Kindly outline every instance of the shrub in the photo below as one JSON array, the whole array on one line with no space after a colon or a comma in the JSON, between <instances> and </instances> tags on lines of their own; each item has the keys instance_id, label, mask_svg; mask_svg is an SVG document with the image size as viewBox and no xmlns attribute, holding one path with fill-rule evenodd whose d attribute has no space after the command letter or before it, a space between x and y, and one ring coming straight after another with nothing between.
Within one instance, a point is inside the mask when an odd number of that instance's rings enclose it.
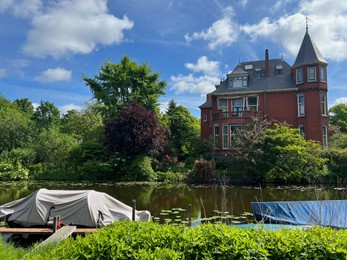
<instances>
[{"instance_id":1,"label":"shrub","mask_svg":"<svg viewBox=\"0 0 347 260\"><path fill-rule=\"evenodd\" d=\"M345 149L328 149L324 151L324 157L328 159L328 161L327 165L330 173L329 178L333 181L341 182L342 181L346 182L347 180L346 171L347 173L347 163L346 165L347 159L347 148Z\"/></svg>"},{"instance_id":2,"label":"shrub","mask_svg":"<svg viewBox=\"0 0 347 260\"><path fill-rule=\"evenodd\" d=\"M157 178L156 180L160 182L177 182L182 181L183 177L184 179L184 174L183 174L179 172L173 172L167 171L165 172L156 172Z\"/></svg>"},{"instance_id":3,"label":"shrub","mask_svg":"<svg viewBox=\"0 0 347 260\"><path fill-rule=\"evenodd\" d=\"M213 178L213 171L215 167L215 165L214 161L208 161L204 159L200 159L195 161L193 170L191 174L189 176L189 181L195 183L208 183L212 182Z\"/></svg>"},{"instance_id":4,"label":"shrub","mask_svg":"<svg viewBox=\"0 0 347 260\"><path fill-rule=\"evenodd\" d=\"M78 168L76 174L80 180L108 180L112 179L112 170L109 164L105 163L98 162L92 161L88 161L77 167Z\"/></svg>"},{"instance_id":5,"label":"shrub","mask_svg":"<svg viewBox=\"0 0 347 260\"><path fill-rule=\"evenodd\" d=\"M45 251L33 251L29 254L27 259L347 259L347 230L334 230L329 228L315 227L306 230L292 229L294 230L285 229L274 231L259 229L240 229L221 224L206 224L191 228L185 226L161 225L150 222L145 223L124 221L126 222L118 222L103 228L98 232L74 239L70 238L62 242L55 248L50 248Z\"/></svg>"},{"instance_id":6,"label":"shrub","mask_svg":"<svg viewBox=\"0 0 347 260\"><path fill-rule=\"evenodd\" d=\"M124 167L125 172L122 178L123 180L140 181L152 181L156 180L156 175L152 167L151 162L152 164L152 160L150 157L141 155L136 157L131 161Z\"/></svg>"},{"instance_id":7,"label":"shrub","mask_svg":"<svg viewBox=\"0 0 347 260\"><path fill-rule=\"evenodd\" d=\"M1 161L5 161L13 163L17 163L18 162L27 167L28 166L32 165L35 159L35 152L33 149L27 148L16 148L9 151L5 151L0 154L0 159Z\"/></svg>"},{"instance_id":8,"label":"shrub","mask_svg":"<svg viewBox=\"0 0 347 260\"><path fill-rule=\"evenodd\" d=\"M29 174L29 170L23 167L21 163L20 162L14 163L12 163L0 162L0 180L19 180L28 179Z\"/></svg>"}]
</instances>

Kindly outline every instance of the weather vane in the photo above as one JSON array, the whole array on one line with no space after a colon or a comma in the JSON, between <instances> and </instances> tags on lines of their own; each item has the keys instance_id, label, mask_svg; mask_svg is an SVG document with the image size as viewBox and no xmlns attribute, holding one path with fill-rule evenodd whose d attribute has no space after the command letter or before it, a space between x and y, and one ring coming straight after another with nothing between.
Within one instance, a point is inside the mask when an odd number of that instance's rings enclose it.
<instances>
[{"instance_id":1,"label":"weather vane","mask_svg":"<svg viewBox=\"0 0 347 260\"><path fill-rule=\"evenodd\" d=\"M308 19L307 11L305 15L306 23L306 31L308 31L308 23L309 17Z\"/></svg>"}]
</instances>

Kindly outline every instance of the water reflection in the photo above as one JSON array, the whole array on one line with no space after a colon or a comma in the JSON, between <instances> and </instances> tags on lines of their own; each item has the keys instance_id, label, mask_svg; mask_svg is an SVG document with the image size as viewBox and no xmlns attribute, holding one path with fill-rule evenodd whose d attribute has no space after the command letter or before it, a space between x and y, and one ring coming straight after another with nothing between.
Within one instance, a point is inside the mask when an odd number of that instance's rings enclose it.
<instances>
[{"instance_id":1,"label":"water reflection","mask_svg":"<svg viewBox=\"0 0 347 260\"><path fill-rule=\"evenodd\" d=\"M197 186L157 184L109 183L97 183L81 182L77 183L63 182L51 182L22 181L18 182L0 182L0 204L2 204L24 197L41 188L54 189L80 190L91 189L104 192L129 205L132 205L132 200L136 199L138 209L146 209L150 211L153 216L159 217L162 210L179 209L187 209L190 203L192 206L192 218L207 218L216 215L216 212L228 212L229 215L240 215L245 212L252 212L251 207L251 202L258 201L284 201L323 200L347 199L347 190L342 188L326 187L302 187L298 186L286 187L248 187L226 186ZM182 218L186 218L189 212L182 210Z\"/></svg>"}]
</instances>

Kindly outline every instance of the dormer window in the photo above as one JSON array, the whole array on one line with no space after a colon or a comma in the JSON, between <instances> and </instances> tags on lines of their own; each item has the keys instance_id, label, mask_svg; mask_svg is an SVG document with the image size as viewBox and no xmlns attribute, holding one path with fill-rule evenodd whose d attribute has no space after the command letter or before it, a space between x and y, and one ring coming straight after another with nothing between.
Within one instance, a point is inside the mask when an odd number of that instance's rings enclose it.
<instances>
[{"instance_id":1,"label":"dormer window","mask_svg":"<svg viewBox=\"0 0 347 260\"><path fill-rule=\"evenodd\" d=\"M243 76L244 77L240 76L236 76L238 77L234 77L232 78L233 82L233 87L236 88L247 87L247 77Z\"/></svg>"},{"instance_id":2,"label":"dormer window","mask_svg":"<svg viewBox=\"0 0 347 260\"><path fill-rule=\"evenodd\" d=\"M308 67L308 82L315 82L316 80L316 67Z\"/></svg>"},{"instance_id":3,"label":"dormer window","mask_svg":"<svg viewBox=\"0 0 347 260\"><path fill-rule=\"evenodd\" d=\"M256 68L254 72L255 74L255 76L256 78L260 78L261 76L261 68Z\"/></svg>"},{"instance_id":4,"label":"dormer window","mask_svg":"<svg viewBox=\"0 0 347 260\"><path fill-rule=\"evenodd\" d=\"M277 65L276 68L276 75L282 75L283 73L283 69L282 65Z\"/></svg>"},{"instance_id":5,"label":"dormer window","mask_svg":"<svg viewBox=\"0 0 347 260\"><path fill-rule=\"evenodd\" d=\"M303 83L303 78L302 69L297 69L296 72L296 84L300 84Z\"/></svg>"}]
</instances>

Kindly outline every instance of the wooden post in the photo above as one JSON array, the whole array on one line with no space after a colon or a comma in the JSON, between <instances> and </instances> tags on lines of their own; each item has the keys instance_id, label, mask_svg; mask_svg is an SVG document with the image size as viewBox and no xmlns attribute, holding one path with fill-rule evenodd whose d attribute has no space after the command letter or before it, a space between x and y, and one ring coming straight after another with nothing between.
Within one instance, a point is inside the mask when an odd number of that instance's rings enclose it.
<instances>
[{"instance_id":1,"label":"wooden post","mask_svg":"<svg viewBox=\"0 0 347 260\"><path fill-rule=\"evenodd\" d=\"M189 220L188 225L191 226L192 226L192 218L191 220L192 216L191 218L192 214L192 204L188 204L188 216Z\"/></svg>"},{"instance_id":2,"label":"wooden post","mask_svg":"<svg viewBox=\"0 0 347 260\"><path fill-rule=\"evenodd\" d=\"M132 221L135 221L135 217L136 207L136 200L134 199L131 201L133 202L132 213Z\"/></svg>"},{"instance_id":3,"label":"wooden post","mask_svg":"<svg viewBox=\"0 0 347 260\"><path fill-rule=\"evenodd\" d=\"M60 216L55 216L53 219L53 233L55 233L58 229L58 224L60 221Z\"/></svg>"}]
</instances>

